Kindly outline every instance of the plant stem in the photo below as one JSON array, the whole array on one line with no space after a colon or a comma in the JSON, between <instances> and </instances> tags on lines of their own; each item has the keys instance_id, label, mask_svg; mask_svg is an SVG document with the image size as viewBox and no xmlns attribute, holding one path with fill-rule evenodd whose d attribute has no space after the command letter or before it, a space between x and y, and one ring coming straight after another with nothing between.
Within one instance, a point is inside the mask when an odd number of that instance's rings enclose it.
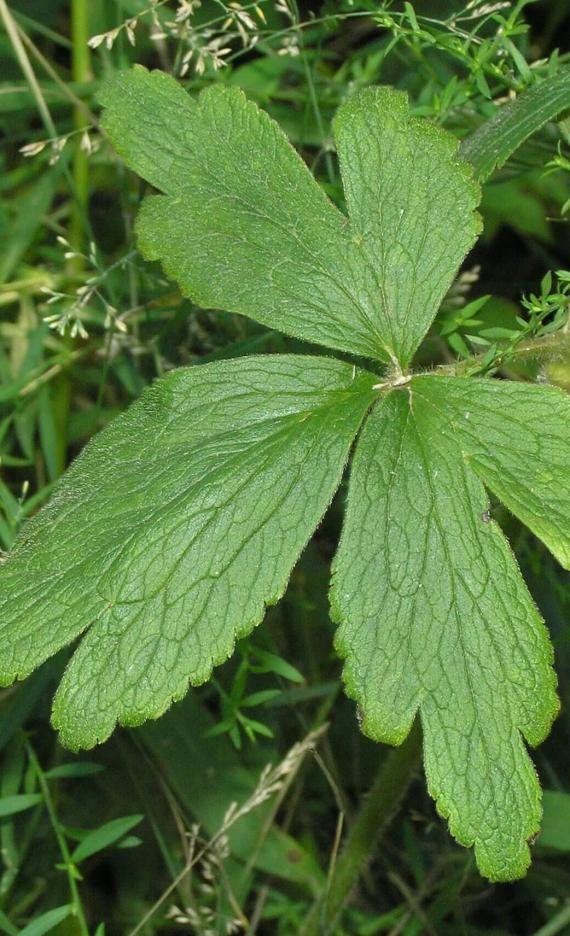
<instances>
[{"instance_id":1,"label":"plant stem","mask_svg":"<svg viewBox=\"0 0 570 936\"><path fill-rule=\"evenodd\" d=\"M301 55L311 102L322 142L324 156L324 160L329 183L334 184L335 180L335 172L332 158L326 143L326 133L318 100L312 71L307 56L304 45L304 35L299 26L300 22L300 15L297 0L292 0L291 6L294 13L294 23L298 31L299 46L301 50Z\"/></svg>"},{"instance_id":2,"label":"plant stem","mask_svg":"<svg viewBox=\"0 0 570 936\"><path fill-rule=\"evenodd\" d=\"M556 936L570 924L570 906L566 905L560 910L543 926L539 929L535 931L534 936Z\"/></svg>"},{"instance_id":3,"label":"plant stem","mask_svg":"<svg viewBox=\"0 0 570 936\"><path fill-rule=\"evenodd\" d=\"M0 20L3 24L14 51L17 60L27 81L49 139L53 142L57 141L58 134L49 109L27 53L25 46L35 48L29 39L15 21L5 0L0 0ZM70 174L66 164L64 162L64 173L74 194L78 215L81 221L81 228L86 227L86 213L81 207L81 199L74 179ZM85 193L87 193L87 174L85 176ZM83 158L87 155L78 150ZM86 9L86 0L81 0ZM76 116L82 112L76 110Z\"/></svg>"},{"instance_id":4,"label":"plant stem","mask_svg":"<svg viewBox=\"0 0 570 936\"><path fill-rule=\"evenodd\" d=\"M72 0L71 12L72 52L72 74L74 82L81 84L90 80L90 50L88 45L89 33L89 21L87 0ZM75 187L75 199L71 216L70 233L70 243L77 248L81 248L86 232L86 215L88 196L88 154L81 149L78 140L75 144L73 171ZM85 124L85 117L81 108L76 106L74 114L74 124L77 130ZM78 261L74 258L76 266Z\"/></svg>"},{"instance_id":5,"label":"plant stem","mask_svg":"<svg viewBox=\"0 0 570 936\"><path fill-rule=\"evenodd\" d=\"M349 898L362 872L370 860L380 840L408 789L419 761L421 750L421 732L418 719L408 737L402 745L389 754L382 764L372 787L353 824L336 866L325 887L311 909L298 936L327 936L332 933L334 924Z\"/></svg>"},{"instance_id":6,"label":"plant stem","mask_svg":"<svg viewBox=\"0 0 570 936\"><path fill-rule=\"evenodd\" d=\"M75 876L76 872L62 827L59 821L47 779L36 755L31 745L27 743L26 748L40 787L53 830L66 868L73 912L77 919L81 936L89 936L89 931L83 910Z\"/></svg>"},{"instance_id":7,"label":"plant stem","mask_svg":"<svg viewBox=\"0 0 570 936\"><path fill-rule=\"evenodd\" d=\"M550 360L562 357L570 352L570 333L563 330L543 337L527 339L508 352L508 360L518 360L533 359ZM438 373L459 376L468 374L473 367L484 360L485 354L479 354L453 364L440 366L434 370ZM499 354L496 365L500 367L502 362Z\"/></svg>"},{"instance_id":8,"label":"plant stem","mask_svg":"<svg viewBox=\"0 0 570 936\"><path fill-rule=\"evenodd\" d=\"M565 328L552 334L536 338L529 338L519 344L502 357L500 352L494 364L494 370L503 368L512 361L537 360L546 362L563 361L570 355L570 332ZM484 363L486 354L481 353L460 360L438 365L429 370L413 372L405 375L395 375L389 372L373 389L387 392L399 387L407 385L414 377L427 375L432 376L442 376L465 377L476 375L478 367Z\"/></svg>"},{"instance_id":9,"label":"plant stem","mask_svg":"<svg viewBox=\"0 0 570 936\"><path fill-rule=\"evenodd\" d=\"M57 134L51 115L21 40L18 29L5 0L0 0L0 18L3 23L17 59L28 83L44 125L50 137L55 138Z\"/></svg>"},{"instance_id":10,"label":"plant stem","mask_svg":"<svg viewBox=\"0 0 570 936\"><path fill-rule=\"evenodd\" d=\"M52 66L48 60L40 51L25 32L19 24L18 31L21 40L24 45L43 70L56 85L61 92L63 96L67 98L73 106L83 113L86 124L90 124L95 128L99 127L98 119L85 102L75 94ZM72 47L70 42L69 47Z\"/></svg>"},{"instance_id":11,"label":"plant stem","mask_svg":"<svg viewBox=\"0 0 570 936\"><path fill-rule=\"evenodd\" d=\"M269 797L262 795L264 786L272 794L279 794L282 789L290 786L306 754L313 749L326 728L323 727L309 733L302 741L295 744L277 767L264 771L255 789L248 799L239 807L234 803L235 809L228 811L221 826L211 839L198 850L194 849L183 868L134 928L130 931L129 936L137 936L145 927L164 902L177 887L194 866L200 862L203 858L240 818L249 813Z\"/></svg>"}]
</instances>

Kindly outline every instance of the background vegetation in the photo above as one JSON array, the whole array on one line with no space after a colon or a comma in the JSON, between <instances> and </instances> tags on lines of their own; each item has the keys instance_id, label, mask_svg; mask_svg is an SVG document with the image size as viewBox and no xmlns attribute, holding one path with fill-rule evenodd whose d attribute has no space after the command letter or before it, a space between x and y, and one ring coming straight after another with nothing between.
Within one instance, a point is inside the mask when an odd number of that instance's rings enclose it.
<instances>
[{"instance_id":1,"label":"background vegetation","mask_svg":"<svg viewBox=\"0 0 570 936\"><path fill-rule=\"evenodd\" d=\"M528 878L515 884L492 886L478 876L471 854L453 843L428 798L419 767L408 790L389 790L394 755L361 737L354 705L342 695L326 598L328 564L337 542L343 499L342 490L294 574L286 598L207 687L194 691L162 719L135 731L122 730L86 759L62 750L49 726L49 701L66 659L65 653L0 697L0 931L9 934L235 933L434 934L570 934L570 655L567 584L540 544L499 507L494 508L554 637L563 709L550 738L535 755L547 792L544 828ZM259 351L288 351L300 345L239 317L197 309L138 254L131 229L143 191L98 131L97 89L105 78L134 62L173 72L192 92L216 80L238 85L280 122L332 199L343 201L329 127L336 106L356 87L383 82L408 90L416 114L431 118L463 138L511 96L557 71L570 58L570 10L565 0L454 3L443 0L416 2L259 0L259 4L201 0L0 0L0 126L3 134L0 218L0 548L8 551L23 520L47 500L54 482L88 439L135 399L148 382L174 367ZM501 368L510 377L550 380L570 389L570 361L519 360L514 352L529 335L543 335L567 322L570 273L570 121L562 118L536 134L484 188L485 233L446 301L422 351L425 366L479 352L494 362L497 347L506 348ZM398 792L401 806L386 828ZM417 764L417 744L404 755Z\"/></svg>"}]
</instances>

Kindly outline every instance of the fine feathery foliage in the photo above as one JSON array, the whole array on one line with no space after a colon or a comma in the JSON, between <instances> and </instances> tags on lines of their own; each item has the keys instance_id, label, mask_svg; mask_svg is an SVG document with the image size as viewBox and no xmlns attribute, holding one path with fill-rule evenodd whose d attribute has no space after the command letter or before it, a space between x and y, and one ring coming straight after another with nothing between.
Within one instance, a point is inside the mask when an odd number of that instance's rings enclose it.
<instances>
[{"instance_id":1,"label":"fine feathery foliage","mask_svg":"<svg viewBox=\"0 0 570 936\"><path fill-rule=\"evenodd\" d=\"M249 316L284 333L374 361L367 371L327 357L284 355L246 358L176 371L155 385L85 449L61 482L49 505L27 524L0 572L0 681L9 685L90 627L67 669L55 698L53 722L71 748L89 747L109 736L115 724L134 725L159 715L192 684L200 684L283 593L292 568L338 487L352 445L357 436L344 530L334 566L332 600L348 693L358 701L367 735L398 745L421 713L428 785L457 840L474 847L480 871L494 881L520 877L529 863L528 839L540 828L540 789L524 740L533 745L545 738L557 708L550 642L506 540L489 511L486 486L545 543L563 565L570 566L570 400L557 389L486 379L409 374L409 365L479 228L477 185L452 136L410 115L405 95L383 87L355 93L337 112L334 127L349 217L334 208L276 124L234 88L212 87L194 101L168 76L138 68L121 75L104 91L105 128L125 162L162 193L146 199L137 224L140 249L161 264L195 303ZM389 369L383 378L372 371L385 363Z\"/></svg>"}]
</instances>

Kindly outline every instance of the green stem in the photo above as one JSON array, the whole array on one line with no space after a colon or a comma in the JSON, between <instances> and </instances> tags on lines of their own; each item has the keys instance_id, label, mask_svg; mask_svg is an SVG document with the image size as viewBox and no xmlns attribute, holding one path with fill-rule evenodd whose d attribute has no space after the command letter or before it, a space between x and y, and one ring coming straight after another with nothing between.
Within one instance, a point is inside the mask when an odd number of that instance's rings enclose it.
<instances>
[{"instance_id":1,"label":"green stem","mask_svg":"<svg viewBox=\"0 0 570 936\"><path fill-rule=\"evenodd\" d=\"M419 761L421 750L421 731L417 719L406 741L387 756L380 769L371 789L354 822L332 875L311 909L298 936L327 936L332 933L335 922L346 904L361 874L369 862L378 844L408 789Z\"/></svg>"},{"instance_id":2,"label":"green stem","mask_svg":"<svg viewBox=\"0 0 570 936\"><path fill-rule=\"evenodd\" d=\"M72 0L72 35L73 57L72 68L73 80L81 82L88 79L90 67L90 52L88 44L89 36L89 22L87 0Z\"/></svg>"},{"instance_id":3,"label":"green stem","mask_svg":"<svg viewBox=\"0 0 570 936\"><path fill-rule=\"evenodd\" d=\"M0 0L0 18L3 23L17 59L28 83L44 125L50 137L55 138L57 133L44 97L21 40L18 29L5 0Z\"/></svg>"},{"instance_id":4,"label":"green stem","mask_svg":"<svg viewBox=\"0 0 570 936\"><path fill-rule=\"evenodd\" d=\"M504 353L499 352L492 365L494 371L504 369L510 362L539 360L545 362L565 361L570 354L570 332L565 328L557 332L538 338L528 338L510 349L506 349ZM402 374L397 372L395 368L387 372L385 377L372 388L386 392L408 384L414 377L427 375L461 377L476 376L485 362L486 354L482 353L447 364L438 365L429 370L424 370Z\"/></svg>"},{"instance_id":5,"label":"green stem","mask_svg":"<svg viewBox=\"0 0 570 936\"><path fill-rule=\"evenodd\" d=\"M543 926L539 929L535 931L534 936L556 936L570 924L570 906L566 905L559 911Z\"/></svg>"},{"instance_id":6,"label":"green stem","mask_svg":"<svg viewBox=\"0 0 570 936\"><path fill-rule=\"evenodd\" d=\"M89 20L87 0L72 0L71 12L72 54L72 80L80 85L90 80ZM86 230L86 214L88 198L88 154L82 150L78 140L75 144L73 171L75 187L75 199L71 216L70 233L70 243L76 248L82 245ZM80 107L75 107L74 124L77 130L85 124L85 115Z\"/></svg>"},{"instance_id":7,"label":"green stem","mask_svg":"<svg viewBox=\"0 0 570 936\"><path fill-rule=\"evenodd\" d=\"M551 360L563 357L570 352L570 333L562 330L543 337L526 339L508 352L505 363L512 360L531 360L535 359L546 360ZM479 362L483 362L486 354L482 353L450 365L444 365L436 368L435 372L444 374L448 373L457 376L468 374ZM496 366L500 367L503 363L500 352L496 361Z\"/></svg>"},{"instance_id":8,"label":"green stem","mask_svg":"<svg viewBox=\"0 0 570 936\"><path fill-rule=\"evenodd\" d=\"M310 98L322 143L324 156L324 160L329 183L334 185L335 179L335 171L331 155L327 147L326 137L326 133L318 100L313 76L306 52L303 33L299 26L300 22L300 15L297 0L292 0L292 6L295 19L295 23L298 28L298 37L307 84Z\"/></svg>"},{"instance_id":9,"label":"green stem","mask_svg":"<svg viewBox=\"0 0 570 936\"><path fill-rule=\"evenodd\" d=\"M13 17L6 0L0 0L0 21L4 26L17 60L26 79L46 130L48 139L55 142L58 137L57 130L26 51L25 45L35 48ZM78 207L81 200L77 197L75 181L69 172L65 161L63 170L70 187L74 192L75 203ZM85 211L81 214L82 225L85 220Z\"/></svg>"},{"instance_id":10,"label":"green stem","mask_svg":"<svg viewBox=\"0 0 570 936\"><path fill-rule=\"evenodd\" d=\"M83 910L76 879L76 872L62 827L59 821L47 779L36 755L31 745L27 744L27 751L41 790L45 804L67 873L73 913L77 919L81 936L89 936L89 931Z\"/></svg>"}]
</instances>

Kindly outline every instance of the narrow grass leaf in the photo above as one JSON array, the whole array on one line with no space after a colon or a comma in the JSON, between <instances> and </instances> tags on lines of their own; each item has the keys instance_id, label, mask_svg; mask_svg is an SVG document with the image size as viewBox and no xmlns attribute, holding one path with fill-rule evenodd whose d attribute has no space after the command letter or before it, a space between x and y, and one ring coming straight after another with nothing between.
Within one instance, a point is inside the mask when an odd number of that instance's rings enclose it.
<instances>
[{"instance_id":1,"label":"narrow grass leaf","mask_svg":"<svg viewBox=\"0 0 570 936\"><path fill-rule=\"evenodd\" d=\"M94 775L104 771L104 766L94 762L72 762L61 765L50 770L45 773L45 777L49 780L69 778L76 778Z\"/></svg>"},{"instance_id":2,"label":"narrow grass leaf","mask_svg":"<svg viewBox=\"0 0 570 936\"><path fill-rule=\"evenodd\" d=\"M46 912L42 914L21 930L19 932L19 936L42 936L53 929L70 916L73 908L69 905L63 905Z\"/></svg>"},{"instance_id":3,"label":"narrow grass leaf","mask_svg":"<svg viewBox=\"0 0 570 936\"><path fill-rule=\"evenodd\" d=\"M6 817L26 810L31 808L44 800L40 794L15 794L17 795L8 796L0 798L0 818Z\"/></svg>"},{"instance_id":4,"label":"narrow grass leaf","mask_svg":"<svg viewBox=\"0 0 570 936\"><path fill-rule=\"evenodd\" d=\"M71 859L74 864L78 864L95 854L115 843L143 820L143 815L137 814L112 820L86 835L71 855Z\"/></svg>"},{"instance_id":5,"label":"narrow grass leaf","mask_svg":"<svg viewBox=\"0 0 570 936\"><path fill-rule=\"evenodd\" d=\"M460 145L460 155L473 166L477 180L484 182L495 170L501 167L526 139L536 132L548 121L570 107L570 67L560 67L555 75L538 82L523 92L513 101L502 105L492 119L486 121Z\"/></svg>"}]
</instances>

